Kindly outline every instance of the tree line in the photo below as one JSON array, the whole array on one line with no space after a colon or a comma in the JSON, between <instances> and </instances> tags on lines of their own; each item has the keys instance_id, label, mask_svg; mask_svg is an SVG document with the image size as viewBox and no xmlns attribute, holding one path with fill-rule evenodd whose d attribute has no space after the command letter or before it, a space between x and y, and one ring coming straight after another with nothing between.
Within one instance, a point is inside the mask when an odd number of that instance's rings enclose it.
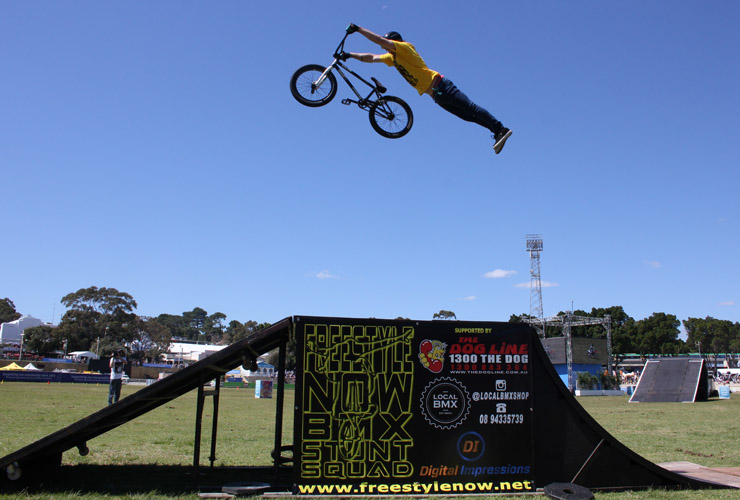
<instances>
[{"instance_id":1,"label":"tree line","mask_svg":"<svg viewBox=\"0 0 740 500\"><path fill-rule=\"evenodd\" d=\"M133 359L155 360L167 351L171 342L180 339L226 345L245 338L271 325L254 321L240 322L236 320L226 323L227 316L219 311L211 314L198 306L179 315L161 314L155 317L139 316L134 312L138 305L130 294L111 288L91 286L66 295L60 301L68 308L56 329L46 325L27 329L24 333L24 349L42 354L63 350L67 352L88 350L105 357L115 350L125 348ZM697 352L716 355L740 352L740 323L708 317L704 318L689 318L681 322L675 315L659 312L638 321L625 312L621 305L607 308L594 308L589 312L582 310L573 311L572 315L599 318L611 315L612 352L617 359L632 352L641 355L675 355ZM571 327L573 337L606 338L605 327L598 325ZM10 298L0 299L0 322L12 321L21 317ZM453 311L442 310L433 315L433 319L453 320L457 318ZM546 327L546 337L561 336L563 331L556 327ZM288 346L290 365L295 363L294 341ZM522 322L527 318L527 314L510 316L510 322ZM679 339L682 323L687 334L687 340ZM572 314L561 311L558 315Z\"/></svg>"},{"instance_id":2,"label":"tree line","mask_svg":"<svg viewBox=\"0 0 740 500\"><path fill-rule=\"evenodd\" d=\"M29 328L24 331L24 351L47 355L56 352L92 351L102 357L110 355L114 351L124 348L131 359L144 362L158 360L163 353L167 352L173 340L201 341L214 344L227 344L235 342L270 325L251 321L242 323L234 319L225 325L226 315L220 312L209 314L204 309L197 307L180 315L162 314L156 317L139 316L134 311L139 306L130 294L111 288L91 286L66 295L60 300L67 310L56 327L45 325ZM0 322L13 321L21 316L9 298L0 300Z\"/></svg>"},{"instance_id":3,"label":"tree line","mask_svg":"<svg viewBox=\"0 0 740 500\"><path fill-rule=\"evenodd\" d=\"M708 317L704 318L691 318L681 321L674 315L661 312L654 313L647 318L636 320L625 312L621 305L607 308L594 308L589 312L578 310L571 312L576 316L599 318L611 315L612 354L617 358L617 362L627 354L635 353L641 356L654 355L668 356L692 353L698 353L717 356L721 354L740 353L740 323ZM602 325L573 326L570 331L573 337L606 338L606 330ZM546 337L562 336L560 328L548 326L545 332ZM510 321L519 322L528 316L511 316ZM682 323L687 335L686 341L680 338ZM561 311L558 316L569 314Z\"/></svg>"}]
</instances>

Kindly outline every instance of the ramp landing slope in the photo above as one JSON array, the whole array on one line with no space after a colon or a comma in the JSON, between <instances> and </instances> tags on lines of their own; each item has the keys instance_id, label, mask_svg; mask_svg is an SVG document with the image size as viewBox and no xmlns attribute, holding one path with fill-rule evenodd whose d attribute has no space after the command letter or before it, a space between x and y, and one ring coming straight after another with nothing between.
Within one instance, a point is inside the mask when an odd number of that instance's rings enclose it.
<instances>
[{"instance_id":1,"label":"ramp landing slope","mask_svg":"<svg viewBox=\"0 0 740 500\"><path fill-rule=\"evenodd\" d=\"M534 434L537 483L564 482L578 484L593 490L628 489L640 489L655 487L697 489L716 487L719 485L682 476L658 466L629 449L611 435L586 412L562 382L538 340L533 340L536 363L533 370L535 392L533 410L535 418Z\"/></svg>"},{"instance_id":2,"label":"ramp landing slope","mask_svg":"<svg viewBox=\"0 0 740 500\"><path fill-rule=\"evenodd\" d=\"M648 359L641 375L630 402L671 402L692 403L696 401L704 401L708 399L707 370L704 359L677 358Z\"/></svg>"}]
</instances>

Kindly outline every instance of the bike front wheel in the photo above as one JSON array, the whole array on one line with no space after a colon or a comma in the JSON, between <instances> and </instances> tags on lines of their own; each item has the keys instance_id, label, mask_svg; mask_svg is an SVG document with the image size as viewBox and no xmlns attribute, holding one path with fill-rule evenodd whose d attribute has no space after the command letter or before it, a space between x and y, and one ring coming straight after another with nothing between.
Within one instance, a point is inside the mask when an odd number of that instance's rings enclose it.
<instances>
[{"instance_id":1,"label":"bike front wheel","mask_svg":"<svg viewBox=\"0 0 740 500\"><path fill-rule=\"evenodd\" d=\"M378 99L371 107L369 111L369 116L370 122L374 130L385 138L400 138L407 134L410 130L413 124L413 114L411 108L406 102L399 98L394 96L385 96Z\"/></svg>"},{"instance_id":2,"label":"bike front wheel","mask_svg":"<svg viewBox=\"0 0 740 500\"><path fill-rule=\"evenodd\" d=\"M304 105L312 107L318 107L329 103L335 97L337 90L337 82L336 78L332 72L328 72L325 79L319 87L314 83L319 79L326 69L326 68L316 64L311 64L299 68L293 75L290 81L290 85L291 93L298 102Z\"/></svg>"}]
</instances>

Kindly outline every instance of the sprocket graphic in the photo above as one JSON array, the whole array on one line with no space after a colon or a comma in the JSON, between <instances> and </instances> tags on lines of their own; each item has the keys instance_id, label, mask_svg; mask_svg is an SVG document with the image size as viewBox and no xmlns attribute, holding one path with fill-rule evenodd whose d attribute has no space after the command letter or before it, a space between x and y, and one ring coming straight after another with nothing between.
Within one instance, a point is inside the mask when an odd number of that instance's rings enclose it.
<instances>
[{"instance_id":1,"label":"sprocket graphic","mask_svg":"<svg viewBox=\"0 0 740 500\"><path fill-rule=\"evenodd\" d=\"M471 401L469 393L466 387L456 379L449 377L440 377L428 383L422 392L420 400L421 411L428 423L438 429L447 430L456 428L466 420L469 414L471 406ZM456 401L460 402L462 407L455 409L458 411L448 413L436 410L433 405L430 407L430 398L438 394L453 394L457 396Z\"/></svg>"}]
</instances>

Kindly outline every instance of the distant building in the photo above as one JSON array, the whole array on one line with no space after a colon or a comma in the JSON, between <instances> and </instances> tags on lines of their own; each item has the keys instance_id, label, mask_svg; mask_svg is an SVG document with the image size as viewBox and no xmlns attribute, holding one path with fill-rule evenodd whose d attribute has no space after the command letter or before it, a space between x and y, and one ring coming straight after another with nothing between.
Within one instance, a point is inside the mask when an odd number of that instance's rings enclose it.
<instances>
[{"instance_id":1,"label":"distant building","mask_svg":"<svg viewBox=\"0 0 740 500\"><path fill-rule=\"evenodd\" d=\"M200 360L228 346L224 345L202 344L191 342L175 341L170 344L168 352L164 354L165 361L170 364L189 364Z\"/></svg>"},{"instance_id":2,"label":"distant building","mask_svg":"<svg viewBox=\"0 0 740 500\"><path fill-rule=\"evenodd\" d=\"M260 356L257 360L258 371L252 371L243 366L239 367L240 372L243 377L260 377L271 378L277 376L277 372L274 366L270 364L265 361L265 356Z\"/></svg>"},{"instance_id":3,"label":"distant building","mask_svg":"<svg viewBox=\"0 0 740 500\"><path fill-rule=\"evenodd\" d=\"M190 340L190 342L177 339L170 344L168 352L164 354L165 362L174 366L181 365L189 365L217 352L228 346L226 345L219 345L198 343ZM257 358L258 371L251 371L243 366L236 369L242 377L260 377L271 378L277 375L275 367L266 362L266 356L261 356Z\"/></svg>"},{"instance_id":4,"label":"distant building","mask_svg":"<svg viewBox=\"0 0 740 500\"><path fill-rule=\"evenodd\" d=\"M100 358L96 353L89 351L73 351L66 355L65 359L71 360L78 363L88 364L90 360L96 360Z\"/></svg>"},{"instance_id":5,"label":"distant building","mask_svg":"<svg viewBox=\"0 0 740 500\"><path fill-rule=\"evenodd\" d=\"M6 344L21 345L21 336L24 330L28 328L45 325L42 321L29 315L26 315L14 321L2 323L0 326L0 344Z\"/></svg>"}]
</instances>

